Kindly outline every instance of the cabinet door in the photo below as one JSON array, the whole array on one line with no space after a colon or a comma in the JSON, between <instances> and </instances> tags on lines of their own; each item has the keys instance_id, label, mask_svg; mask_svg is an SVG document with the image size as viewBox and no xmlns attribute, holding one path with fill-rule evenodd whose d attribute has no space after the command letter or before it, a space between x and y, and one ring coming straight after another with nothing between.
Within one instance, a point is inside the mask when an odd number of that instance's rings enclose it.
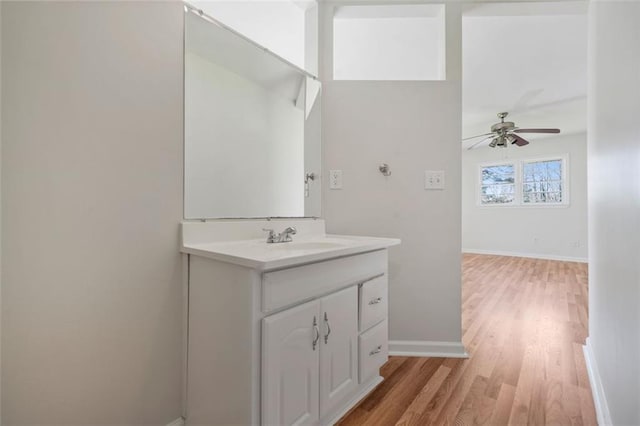
<instances>
[{"instance_id":1,"label":"cabinet door","mask_svg":"<svg viewBox=\"0 0 640 426\"><path fill-rule=\"evenodd\" d=\"M280 426L317 424L319 420L319 356L321 340L319 302L313 301L287 310L263 319L262 348L262 424Z\"/></svg>"},{"instance_id":2,"label":"cabinet door","mask_svg":"<svg viewBox=\"0 0 640 426\"><path fill-rule=\"evenodd\" d=\"M321 418L344 404L352 395L358 384L357 369L358 305L357 286L349 288L322 298L320 302L321 312L321 331L322 329L320 360L320 406Z\"/></svg>"}]
</instances>

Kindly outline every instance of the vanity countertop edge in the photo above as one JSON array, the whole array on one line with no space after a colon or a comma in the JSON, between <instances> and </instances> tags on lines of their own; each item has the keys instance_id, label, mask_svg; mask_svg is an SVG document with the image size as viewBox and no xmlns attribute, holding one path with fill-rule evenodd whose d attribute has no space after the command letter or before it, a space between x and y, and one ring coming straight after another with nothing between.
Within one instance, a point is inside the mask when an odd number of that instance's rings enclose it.
<instances>
[{"instance_id":1,"label":"vanity countertop edge","mask_svg":"<svg viewBox=\"0 0 640 426\"><path fill-rule=\"evenodd\" d=\"M349 242L349 244L336 248L311 250L301 253L294 250L288 254L285 249L279 256L265 256L266 252L242 253L242 245L253 245L260 246L263 242L266 249L273 248L277 249L281 247L286 248L283 244L291 244L295 247L295 243L267 244L260 240L250 240L189 244L184 242L179 250L183 253L246 267L263 272L309 264L373 251L386 249L400 244L402 240L395 238L371 237L327 234L323 236L317 236L310 241L317 241L325 239L342 239Z\"/></svg>"}]
</instances>

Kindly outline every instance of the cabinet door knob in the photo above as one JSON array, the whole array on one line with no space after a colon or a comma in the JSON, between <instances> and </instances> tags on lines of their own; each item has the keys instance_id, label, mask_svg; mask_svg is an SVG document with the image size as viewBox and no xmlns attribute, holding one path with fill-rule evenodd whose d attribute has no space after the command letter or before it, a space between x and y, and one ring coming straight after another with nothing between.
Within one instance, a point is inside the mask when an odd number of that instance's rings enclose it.
<instances>
[{"instance_id":1,"label":"cabinet door knob","mask_svg":"<svg viewBox=\"0 0 640 426\"><path fill-rule=\"evenodd\" d=\"M325 336L324 335L325 344L329 343L328 342L329 335L331 334L331 328L329 322L327 313L325 311L324 316L324 320L326 324L327 332Z\"/></svg>"},{"instance_id":2,"label":"cabinet door knob","mask_svg":"<svg viewBox=\"0 0 640 426\"><path fill-rule=\"evenodd\" d=\"M374 305L380 303L382 301L382 297L378 297L369 301L369 305Z\"/></svg>"},{"instance_id":3,"label":"cabinet door knob","mask_svg":"<svg viewBox=\"0 0 640 426\"><path fill-rule=\"evenodd\" d=\"M372 356L381 352L382 346L383 345L379 345L375 348L377 349L372 350L369 354L369 356Z\"/></svg>"},{"instance_id":4,"label":"cabinet door knob","mask_svg":"<svg viewBox=\"0 0 640 426\"><path fill-rule=\"evenodd\" d=\"M314 316L313 323L313 327L315 334L315 336L312 343L312 350L315 351L318 341L320 337L320 332L318 327L317 320L316 316Z\"/></svg>"}]
</instances>

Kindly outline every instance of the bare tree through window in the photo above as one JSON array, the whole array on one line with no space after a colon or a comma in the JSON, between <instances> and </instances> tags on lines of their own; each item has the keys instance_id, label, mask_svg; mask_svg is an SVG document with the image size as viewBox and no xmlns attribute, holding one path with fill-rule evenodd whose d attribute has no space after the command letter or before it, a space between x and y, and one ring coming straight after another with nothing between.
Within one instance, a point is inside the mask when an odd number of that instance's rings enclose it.
<instances>
[{"instance_id":1,"label":"bare tree through window","mask_svg":"<svg viewBox=\"0 0 640 426\"><path fill-rule=\"evenodd\" d=\"M515 168L513 164L500 165L490 166L482 168L482 176L481 199L481 204L504 204L513 203L515 198Z\"/></svg>"},{"instance_id":2,"label":"bare tree through window","mask_svg":"<svg viewBox=\"0 0 640 426\"><path fill-rule=\"evenodd\" d=\"M481 205L542 205L567 204L568 197L565 179L566 175L565 169L567 161L565 157L535 160L514 160L509 163L484 165L480 166L480 186L479 201Z\"/></svg>"},{"instance_id":3,"label":"bare tree through window","mask_svg":"<svg viewBox=\"0 0 640 426\"><path fill-rule=\"evenodd\" d=\"M562 203L563 182L562 159L552 160L529 162L523 162L523 185L522 189L523 193L523 203Z\"/></svg>"}]
</instances>

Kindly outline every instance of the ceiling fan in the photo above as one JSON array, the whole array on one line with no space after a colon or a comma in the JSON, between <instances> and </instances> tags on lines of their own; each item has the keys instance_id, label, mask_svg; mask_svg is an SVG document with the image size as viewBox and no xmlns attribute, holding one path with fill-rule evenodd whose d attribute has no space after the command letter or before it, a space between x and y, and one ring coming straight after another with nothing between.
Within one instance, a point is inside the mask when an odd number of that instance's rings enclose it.
<instances>
[{"instance_id":1,"label":"ceiling fan","mask_svg":"<svg viewBox=\"0 0 640 426\"><path fill-rule=\"evenodd\" d=\"M508 112L502 112L497 114L497 115L502 121L491 126L491 132L486 134L478 135L463 139L463 141L474 139L481 137L483 138L469 147L469 150L490 139L489 147L501 147L506 148L510 144L515 144L518 146L524 146L530 143L518 134L521 133L560 133L560 129L552 128L521 129L515 126L514 122L505 122L504 119L508 116Z\"/></svg>"}]
</instances>

